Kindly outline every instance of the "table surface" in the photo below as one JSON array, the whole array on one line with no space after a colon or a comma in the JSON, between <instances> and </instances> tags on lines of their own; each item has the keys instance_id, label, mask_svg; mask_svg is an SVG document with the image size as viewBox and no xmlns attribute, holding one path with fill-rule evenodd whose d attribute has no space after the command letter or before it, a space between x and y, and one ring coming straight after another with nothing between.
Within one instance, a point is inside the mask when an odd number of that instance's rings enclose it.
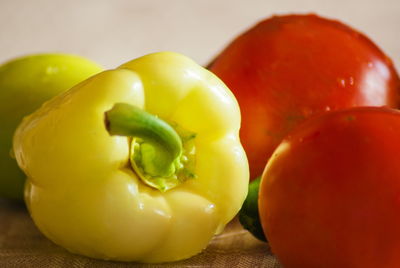
<instances>
[{"instance_id":1,"label":"table surface","mask_svg":"<svg viewBox=\"0 0 400 268\"><path fill-rule=\"evenodd\" d=\"M72 0L0 0L0 62L26 54L44 52L61 52L81 55L92 59L107 68L112 68L132 59L152 52L169 50L183 53L204 66L233 38L262 19L275 14L300 13L316 13L330 18L339 19L366 34L380 46L399 68L400 66L400 0L268 0L251 0L247 1L231 0L204 0L200 1L186 0L88 0L84 1ZM35 227L24 207L0 199L0 267L118 267L130 266L159 267L159 265L141 265L99 261L70 254L43 237ZM199 267L204 266L223 267L228 265L232 267L279 267L278 263L269 250L267 244L259 242L239 226L236 219L226 228L225 232L213 239L207 249L199 255L181 262L161 265L167 267L174 266Z\"/></svg>"}]
</instances>

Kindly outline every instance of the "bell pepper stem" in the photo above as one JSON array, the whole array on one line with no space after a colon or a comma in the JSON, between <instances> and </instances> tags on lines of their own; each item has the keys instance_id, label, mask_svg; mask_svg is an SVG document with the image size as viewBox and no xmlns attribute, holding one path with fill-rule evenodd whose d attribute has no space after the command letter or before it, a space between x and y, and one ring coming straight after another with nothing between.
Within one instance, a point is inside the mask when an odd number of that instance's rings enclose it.
<instances>
[{"instance_id":1,"label":"bell pepper stem","mask_svg":"<svg viewBox=\"0 0 400 268\"><path fill-rule=\"evenodd\" d=\"M142 142L135 144L141 148L131 148L140 154L134 157L135 163L143 171L145 176L158 177L167 177L173 175L176 169L183 151L182 140L176 131L168 123L157 117L135 106L125 103L116 103L111 110L107 111L105 115L105 121L108 132L112 135L126 136L134 138L139 138Z\"/></svg>"}]
</instances>

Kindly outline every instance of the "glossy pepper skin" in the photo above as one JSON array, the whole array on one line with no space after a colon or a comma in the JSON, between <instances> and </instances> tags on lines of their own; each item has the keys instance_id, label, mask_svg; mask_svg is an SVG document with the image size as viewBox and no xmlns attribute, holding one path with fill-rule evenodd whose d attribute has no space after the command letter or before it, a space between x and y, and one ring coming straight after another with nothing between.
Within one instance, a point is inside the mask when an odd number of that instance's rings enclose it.
<instances>
[{"instance_id":1,"label":"glossy pepper skin","mask_svg":"<svg viewBox=\"0 0 400 268\"><path fill-rule=\"evenodd\" d=\"M14 138L14 148L18 163L28 176L25 197L31 215L39 229L51 240L73 252L96 258L125 261L164 262L179 260L195 255L205 248L213 235L221 231L239 210L246 196L249 173L247 159L239 141L240 113L235 97L218 78L186 57L170 52L162 52L145 56L127 63L114 70L105 71L85 81L50 101L22 122ZM120 102L132 105L195 135L194 142L195 149L193 171L195 175L170 190L163 191L146 185L131 167L129 160L132 154L131 137L111 136L105 125L105 116L115 104Z\"/></svg>"},{"instance_id":2,"label":"glossy pepper skin","mask_svg":"<svg viewBox=\"0 0 400 268\"><path fill-rule=\"evenodd\" d=\"M385 106L397 108L400 85L399 78L390 59L371 41L364 35L338 21L326 19L315 15L287 15L273 17L262 21L237 38L210 64L209 69L222 79L233 92L239 103L242 115L242 127L240 131L240 137L249 159L251 179L261 175L268 160L281 141L289 132L306 119L325 112L360 106Z\"/></svg>"}]
</instances>

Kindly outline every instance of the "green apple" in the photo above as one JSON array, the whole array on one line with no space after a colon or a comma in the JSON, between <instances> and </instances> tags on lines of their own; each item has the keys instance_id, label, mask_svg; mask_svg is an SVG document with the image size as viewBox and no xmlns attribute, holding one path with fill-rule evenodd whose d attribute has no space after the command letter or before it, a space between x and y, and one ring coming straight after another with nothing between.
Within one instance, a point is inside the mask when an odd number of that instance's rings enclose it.
<instances>
[{"instance_id":1,"label":"green apple","mask_svg":"<svg viewBox=\"0 0 400 268\"><path fill-rule=\"evenodd\" d=\"M25 176L18 166L12 155L12 140L14 132L23 117L31 113L38 108L46 101L91 76L103 70L99 65L87 59L75 55L57 54L38 54L23 57L12 60L0 66L0 178L0 196L15 199L22 199Z\"/></svg>"}]
</instances>

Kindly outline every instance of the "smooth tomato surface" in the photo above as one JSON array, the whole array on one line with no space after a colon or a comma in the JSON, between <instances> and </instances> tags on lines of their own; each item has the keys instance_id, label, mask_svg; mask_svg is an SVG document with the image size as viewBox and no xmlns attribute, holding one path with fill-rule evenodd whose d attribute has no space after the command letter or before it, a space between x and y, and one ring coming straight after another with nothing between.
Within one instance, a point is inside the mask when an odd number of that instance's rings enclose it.
<instances>
[{"instance_id":1,"label":"smooth tomato surface","mask_svg":"<svg viewBox=\"0 0 400 268\"><path fill-rule=\"evenodd\" d=\"M400 111L381 108L369 108L365 107L330 113L310 119L293 131L279 146L271 158L263 174L259 195L259 211L264 232L268 238L272 250L286 268L318 268L322 267L343 268L400 268L400 166L399 162L400 142Z\"/></svg>"},{"instance_id":2,"label":"smooth tomato surface","mask_svg":"<svg viewBox=\"0 0 400 268\"><path fill-rule=\"evenodd\" d=\"M306 118L327 111L338 110L355 106L382 106L397 107L397 97L399 89L399 79L392 63L377 46L365 36L337 21L329 20L313 15L289 15L287 16L277 16L263 21L237 38L210 64L209 68L223 80L233 92L238 100L242 114L241 139L249 159L251 179L261 175L269 157L286 134Z\"/></svg>"}]
</instances>

